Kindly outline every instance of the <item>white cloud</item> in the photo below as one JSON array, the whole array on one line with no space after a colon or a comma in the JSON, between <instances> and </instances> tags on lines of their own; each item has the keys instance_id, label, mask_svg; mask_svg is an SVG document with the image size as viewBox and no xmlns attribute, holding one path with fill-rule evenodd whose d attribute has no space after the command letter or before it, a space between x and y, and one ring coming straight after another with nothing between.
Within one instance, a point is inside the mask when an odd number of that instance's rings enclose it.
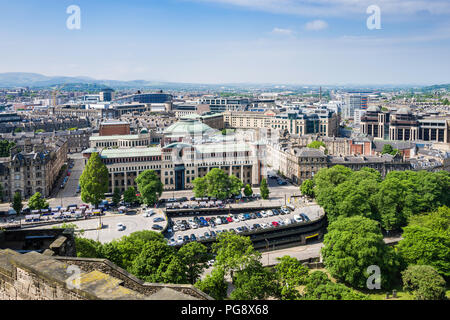
<instances>
[{"instance_id":1,"label":"white cloud","mask_svg":"<svg viewBox=\"0 0 450 320\"><path fill-rule=\"evenodd\" d=\"M272 31L271 34L278 35L292 35L293 33L293 31L289 29L284 29L275 27Z\"/></svg>"},{"instance_id":2,"label":"white cloud","mask_svg":"<svg viewBox=\"0 0 450 320\"><path fill-rule=\"evenodd\" d=\"M326 29L328 26L327 22L326 22L322 20L313 20L315 21L308 22L305 27L307 30L314 31L318 31Z\"/></svg>"}]
</instances>

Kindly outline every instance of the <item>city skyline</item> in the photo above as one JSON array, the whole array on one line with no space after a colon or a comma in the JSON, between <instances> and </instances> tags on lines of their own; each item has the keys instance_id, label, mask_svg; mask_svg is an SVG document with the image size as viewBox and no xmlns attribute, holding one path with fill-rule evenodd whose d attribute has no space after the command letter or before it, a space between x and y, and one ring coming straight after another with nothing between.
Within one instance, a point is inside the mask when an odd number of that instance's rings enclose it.
<instances>
[{"instance_id":1,"label":"city skyline","mask_svg":"<svg viewBox=\"0 0 450 320\"><path fill-rule=\"evenodd\" d=\"M84 76L96 79L137 80L209 84L256 83L307 85L340 85L353 84L420 85L448 83L450 42L450 3L438 0L425 3L421 1L359 1L354 6L345 1L314 1L191 0L147 1L132 0L125 3L114 1L98 1L91 3L84 1L49 1L39 4L28 1L2 4L3 9L0 15L0 34L3 40L0 67L0 72L31 72L54 76ZM366 8L375 3L381 10L381 29L368 30ZM81 29L69 30L65 24L69 16L66 11L70 5L77 5L81 10Z\"/></svg>"}]
</instances>

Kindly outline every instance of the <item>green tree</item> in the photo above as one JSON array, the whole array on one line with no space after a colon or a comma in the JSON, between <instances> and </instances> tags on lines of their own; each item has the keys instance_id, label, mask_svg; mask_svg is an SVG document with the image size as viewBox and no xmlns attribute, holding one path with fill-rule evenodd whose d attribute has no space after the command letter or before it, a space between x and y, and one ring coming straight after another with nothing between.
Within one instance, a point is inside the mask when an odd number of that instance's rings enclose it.
<instances>
[{"instance_id":1,"label":"green tree","mask_svg":"<svg viewBox=\"0 0 450 320\"><path fill-rule=\"evenodd\" d=\"M401 266L400 261L392 248L385 244L379 225L376 221L360 216L354 216L352 217L340 217L329 225L328 232L324 238L324 246L322 250L323 261L327 269L333 277L340 281L347 283L354 287L364 289L366 286L367 279L370 275L367 270L368 266L375 265L381 269L381 288L387 288L393 285Z\"/></svg>"},{"instance_id":2,"label":"green tree","mask_svg":"<svg viewBox=\"0 0 450 320\"><path fill-rule=\"evenodd\" d=\"M409 225L414 226L419 226L423 227L428 228L444 235L449 233L450 229L449 230L450 224L450 208L446 206L443 206L432 212L416 215L409 218Z\"/></svg>"},{"instance_id":3,"label":"green tree","mask_svg":"<svg viewBox=\"0 0 450 320\"><path fill-rule=\"evenodd\" d=\"M136 195L136 191L134 187L133 186L129 186L125 191L123 195L123 198L124 202L133 204L133 203L137 202L138 199Z\"/></svg>"},{"instance_id":4,"label":"green tree","mask_svg":"<svg viewBox=\"0 0 450 320\"><path fill-rule=\"evenodd\" d=\"M90 157L84 169L79 181L81 189L81 199L85 202L89 203L97 207L101 200L105 199L105 193L107 193L109 188L109 174L108 170L106 166L102 161L98 153L93 153Z\"/></svg>"},{"instance_id":5,"label":"green tree","mask_svg":"<svg viewBox=\"0 0 450 320\"><path fill-rule=\"evenodd\" d=\"M324 142L320 141L314 141L307 145L308 148L310 148L320 149L320 147L326 148L325 149L324 153L327 154L328 152L328 151Z\"/></svg>"},{"instance_id":6,"label":"green tree","mask_svg":"<svg viewBox=\"0 0 450 320\"><path fill-rule=\"evenodd\" d=\"M247 197L249 197L253 195L253 191L250 185L251 184L246 184L245 188L244 189L244 195Z\"/></svg>"},{"instance_id":7,"label":"green tree","mask_svg":"<svg viewBox=\"0 0 450 320\"><path fill-rule=\"evenodd\" d=\"M31 196L28 202L28 207L32 210L36 210L45 209L49 207L49 203L43 198L40 192L36 192L33 196Z\"/></svg>"},{"instance_id":8,"label":"green tree","mask_svg":"<svg viewBox=\"0 0 450 320\"><path fill-rule=\"evenodd\" d=\"M22 197L20 192L17 192L14 194L12 206L14 210L15 210L17 214L20 214L22 210L23 206L22 201Z\"/></svg>"},{"instance_id":9,"label":"green tree","mask_svg":"<svg viewBox=\"0 0 450 320\"><path fill-rule=\"evenodd\" d=\"M439 273L447 279L450 279L450 238L448 233L441 233L430 228L414 225L404 227L403 238L397 246L400 254L408 264L427 265L434 267Z\"/></svg>"},{"instance_id":10,"label":"green tree","mask_svg":"<svg viewBox=\"0 0 450 320\"><path fill-rule=\"evenodd\" d=\"M150 241L145 243L141 250L137 254L136 258L132 260L131 271L134 275L148 282L158 282L187 283L187 279L185 278L186 272L180 260L176 255L174 248L167 245L167 244L157 241Z\"/></svg>"},{"instance_id":11,"label":"green tree","mask_svg":"<svg viewBox=\"0 0 450 320\"><path fill-rule=\"evenodd\" d=\"M90 239L75 237L75 244L77 257L92 258L103 258L102 253L102 245L100 242Z\"/></svg>"},{"instance_id":12,"label":"green tree","mask_svg":"<svg viewBox=\"0 0 450 320\"><path fill-rule=\"evenodd\" d=\"M311 272L307 277L305 281L306 283L305 289L307 295L311 293L318 287L321 285L325 285L331 282L328 276L325 272L316 270L316 271Z\"/></svg>"},{"instance_id":13,"label":"green tree","mask_svg":"<svg viewBox=\"0 0 450 320\"><path fill-rule=\"evenodd\" d=\"M225 272L242 270L254 260L259 261L262 254L255 250L249 237L245 237L228 232L224 232L219 235L216 242L212 244L212 249L215 254L216 252L215 265L220 266Z\"/></svg>"},{"instance_id":14,"label":"green tree","mask_svg":"<svg viewBox=\"0 0 450 320\"><path fill-rule=\"evenodd\" d=\"M163 185L159 177L154 170L145 170L136 178L136 182L138 187L138 189L145 204L149 205L153 205L157 202L163 191Z\"/></svg>"},{"instance_id":15,"label":"green tree","mask_svg":"<svg viewBox=\"0 0 450 320\"><path fill-rule=\"evenodd\" d=\"M280 262L274 267L275 271L275 277L278 283L279 289L279 295L281 299L286 300L292 300L300 298L300 294L297 287L306 283L306 280L308 276L309 269L301 264L297 259L286 255L282 257L276 259Z\"/></svg>"},{"instance_id":16,"label":"green tree","mask_svg":"<svg viewBox=\"0 0 450 320\"><path fill-rule=\"evenodd\" d=\"M178 251L178 256L180 257L181 261L187 268L187 281L192 284L196 283L202 273L207 266L207 261L209 260L210 256L207 251L207 248L202 244L198 242L191 242L181 247Z\"/></svg>"},{"instance_id":17,"label":"green tree","mask_svg":"<svg viewBox=\"0 0 450 320\"><path fill-rule=\"evenodd\" d=\"M200 198L206 197L208 195L207 192L207 185L206 178L204 177L196 177L192 182L194 186L193 190L194 192L195 197Z\"/></svg>"},{"instance_id":18,"label":"green tree","mask_svg":"<svg viewBox=\"0 0 450 320\"><path fill-rule=\"evenodd\" d=\"M16 145L15 142L6 140L0 140L0 157L9 157L11 148L12 148Z\"/></svg>"},{"instance_id":19,"label":"green tree","mask_svg":"<svg viewBox=\"0 0 450 320\"><path fill-rule=\"evenodd\" d=\"M226 273L223 268L217 267L212 270L211 274L208 274L203 280L199 280L195 283L195 287L209 295L216 300L224 300L227 296L228 283L225 280L225 275Z\"/></svg>"},{"instance_id":20,"label":"green tree","mask_svg":"<svg viewBox=\"0 0 450 320\"><path fill-rule=\"evenodd\" d=\"M412 265L402 272L403 289L413 294L416 300L441 300L445 299L446 289L446 282L442 276L432 267L427 265Z\"/></svg>"},{"instance_id":21,"label":"green tree","mask_svg":"<svg viewBox=\"0 0 450 320\"><path fill-rule=\"evenodd\" d=\"M390 144L385 144L383 145L382 154L390 154L394 156L399 153L399 151L398 149L394 149Z\"/></svg>"},{"instance_id":22,"label":"green tree","mask_svg":"<svg viewBox=\"0 0 450 320\"><path fill-rule=\"evenodd\" d=\"M245 268L236 272L233 277L233 283L235 287L230 296L231 299L236 300L263 300L278 295L278 289L275 281L275 274L269 269L263 267L260 261L252 260Z\"/></svg>"},{"instance_id":23,"label":"green tree","mask_svg":"<svg viewBox=\"0 0 450 320\"><path fill-rule=\"evenodd\" d=\"M237 196L241 195L241 192L243 187L243 183L240 179L233 175L232 175L228 177L229 181L229 197L232 196Z\"/></svg>"},{"instance_id":24,"label":"green tree","mask_svg":"<svg viewBox=\"0 0 450 320\"><path fill-rule=\"evenodd\" d=\"M207 186L207 192L208 196L213 197L219 199L224 199L228 198L231 194L230 193L230 180L228 175L221 169L217 168L214 168L209 171L205 177Z\"/></svg>"},{"instance_id":25,"label":"green tree","mask_svg":"<svg viewBox=\"0 0 450 320\"><path fill-rule=\"evenodd\" d=\"M369 300L369 298L365 295L355 291L347 287L343 284L338 283L334 283L330 281L326 284L322 284L316 287L312 290L307 292L305 298L311 300Z\"/></svg>"},{"instance_id":26,"label":"green tree","mask_svg":"<svg viewBox=\"0 0 450 320\"><path fill-rule=\"evenodd\" d=\"M300 190L302 194L312 198L314 197L314 183L312 180L308 179L305 179L300 187Z\"/></svg>"},{"instance_id":27,"label":"green tree","mask_svg":"<svg viewBox=\"0 0 450 320\"><path fill-rule=\"evenodd\" d=\"M269 197L270 192L268 187L267 180L264 178L263 178L260 185L260 191L262 199L268 199Z\"/></svg>"},{"instance_id":28,"label":"green tree","mask_svg":"<svg viewBox=\"0 0 450 320\"><path fill-rule=\"evenodd\" d=\"M120 203L122 196L121 192L119 188L115 188L114 191L112 198L112 204L113 202L114 206L116 206Z\"/></svg>"}]
</instances>

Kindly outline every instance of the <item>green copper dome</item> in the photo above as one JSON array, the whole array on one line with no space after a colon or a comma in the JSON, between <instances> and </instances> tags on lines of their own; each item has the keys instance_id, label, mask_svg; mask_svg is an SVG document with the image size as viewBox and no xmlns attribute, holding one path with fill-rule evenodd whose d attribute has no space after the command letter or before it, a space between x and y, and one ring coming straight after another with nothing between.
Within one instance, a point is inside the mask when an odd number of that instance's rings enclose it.
<instances>
[{"instance_id":1,"label":"green copper dome","mask_svg":"<svg viewBox=\"0 0 450 320\"><path fill-rule=\"evenodd\" d=\"M164 131L164 135L168 137L175 137L196 136L201 136L212 133L216 130L198 120L192 119L182 119L175 123L170 126Z\"/></svg>"}]
</instances>

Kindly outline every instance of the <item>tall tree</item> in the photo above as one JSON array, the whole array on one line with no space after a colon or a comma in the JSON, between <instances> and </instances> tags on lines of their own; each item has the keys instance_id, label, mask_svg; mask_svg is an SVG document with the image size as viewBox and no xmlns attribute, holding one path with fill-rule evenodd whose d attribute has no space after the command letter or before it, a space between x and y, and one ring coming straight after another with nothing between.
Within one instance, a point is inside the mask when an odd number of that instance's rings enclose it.
<instances>
[{"instance_id":1,"label":"tall tree","mask_svg":"<svg viewBox=\"0 0 450 320\"><path fill-rule=\"evenodd\" d=\"M446 287L446 282L438 272L433 267L425 265L412 265L402 272L403 287L405 291L412 293L416 300L441 300L445 299Z\"/></svg>"},{"instance_id":2,"label":"tall tree","mask_svg":"<svg viewBox=\"0 0 450 320\"><path fill-rule=\"evenodd\" d=\"M137 202L138 199L136 195L136 191L134 187L133 186L129 186L125 191L123 195L123 198L124 202L133 204L133 203Z\"/></svg>"},{"instance_id":3,"label":"tall tree","mask_svg":"<svg viewBox=\"0 0 450 320\"><path fill-rule=\"evenodd\" d=\"M264 178L263 178L260 185L260 189L261 197L264 199L268 199L269 197L270 192L268 187L267 180Z\"/></svg>"},{"instance_id":4,"label":"tall tree","mask_svg":"<svg viewBox=\"0 0 450 320\"><path fill-rule=\"evenodd\" d=\"M245 188L244 189L244 195L247 197L249 197L253 195L253 191L250 185L251 184L246 184Z\"/></svg>"},{"instance_id":5,"label":"tall tree","mask_svg":"<svg viewBox=\"0 0 450 320\"><path fill-rule=\"evenodd\" d=\"M207 248L202 244L198 242L191 242L181 247L178 251L178 255L183 263L187 268L187 279L189 283L194 284L199 278L203 271L207 266L207 261L209 260L210 256L207 251Z\"/></svg>"},{"instance_id":6,"label":"tall tree","mask_svg":"<svg viewBox=\"0 0 450 320\"><path fill-rule=\"evenodd\" d=\"M36 192L33 196L31 196L28 202L28 207L32 210L36 210L45 209L49 207L49 203L43 198L40 192Z\"/></svg>"},{"instance_id":7,"label":"tall tree","mask_svg":"<svg viewBox=\"0 0 450 320\"><path fill-rule=\"evenodd\" d=\"M22 210L23 206L22 201L22 197L20 192L17 192L14 194L12 206L14 210L15 210L17 214L20 214Z\"/></svg>"},{"instance_id":8,"label":"tall tree","mask_svg":"<svg viewBox=\"0 0 450 320\"><path fill-rule=\"evenodd\" d=\"M225 280L225 275L226 273L223 268L219 267L215 267L210 274L206 275L206 276L203 280L199 280L195 283L195 287L209 295L216 300L224 300L227 296L228 283Z\"/></svg>"},{"instance_id":9,"label":"tall tree","mask_svg":"<svg viewBox=\"0 0 450 320\"><path fill-rule=\"evenodd\" d=\"M157 202L163 191L163 185L159 177L155 171L151 170L146 170L141 173L136 179L137 186L142 198L143 198L145 204L149 205L153 205Z\"/></svg>"},{"instance_id":10,"label":"tall tree","mask_svg":"<svg viewBox=\"0 0 450 320\"><path fill-rule=\"evenodd\" d=\"M278 283L279 287L279 295L281 299L285 300L289 300L298 299L300 296L300 294L297 287L306 283L309 271L307 267L303 266L300 261L295 258L286 255L282 257L276 259L280 262L274 267L275 271L275 277Z\"/></svg>"},{"instance_id":11,"label":"tall tree","mask_svg":"<svg viewBox=\"0 0 450 320\"><path fill-rule=\"evenodd\" d=\"M120 203L122 196L121 192L119 188L115 188L114 191L112 198L112 204L113 202L114 206L116 206Z\"/></svg>"},{"instance_id":12,"label":"tall tree","mask_svg":"<svg viewBox=\"0 0 450 320\"><path fill-rule=\"evenodd\" d=\"M207 190L208 196L213 197L219 199L227 199L230 195L230 180L228 175L221 169L217 168L214 168L209 171L205 177L206 178Z\"/></svg>"},{"instance_id":13,"label":"tall tree","mask_svg":"<svg viewBox=\"0 0 450 320\"><path fill-rule=\"evenodd\" d=\"M300 187L300 190L302 194L312 198L314 197L314 183L312 180L308 179L305 179Z\"/></svg>"},{"instance_id":14,"label":"tall tree","mask_svg":"<svg viewBox=\"0 0 450 320\"><path fill-rule=\"evenodd\" d=\"M193 189L195 197L200 198L206 197L208 195L207 190L208 189L206 179L205 177L198 177L193 180L193 181L194 188Z\"/></svg>"},{"instance_id":15,"label":"tall tree","mask_svg":"<svg viewBox=\"0 0 450 320\"><path fill-rule=\"evenodd\" d=\"M235 287L230 296L231 299L238 300L262 300L277 296L278 294L278 289L275 281L275 274L269 269L263 267L260 261L252 260L245 268L236 272L233 277L233 283Z\"/></svg>"},{"instance_id":16,"label":"tall tree","mask_svg":"<svg viewBox=\"0 0 450 320\"><path fill-rule=\"evenodd\" d=\"M405 260L409 264L428 265L433 267L443 276L447 279L450 279L450 237L448 232L442 233L426 227L414 225L410 225L404 228L403 239L398 243L397 247L401 255Z\"/></svg>"},{"instance_id":17,"label":"tall tree","mask_svg":"<svg viewBox=\"0 0 450 320\"><path fill-rule=\"evenodd\" d=\"M332 276L338 280L349 284L354 287L362 289L366 288L368 277L372 274L369 274L368 267L374 265L380 267L381 277L381 288L387 288L394 284L394 279L398 278L398 273L401 266L400 261L392 248L385 244L378 222L361 216L355 216L351 217L340 217L329 225L328 232L324 238L324 246L322 249L322 254L325 266Z\"/></svg>"},{"instance_id":18,"label":"tall tree","mask_svg":"<svg viewBox=\"0 0 450 320\"><path fill-rule=\"evenodd\" d=\"M102 161L98 153L92 153L84 169L79 181L81 189L81 199L85 202L89 203L97 207L101 200L105 199L105 193L107 193L109 188L109 175L108 170L106 166Z\"/></svg>"},{"instance_id":19,"label":"tall tree","mask_svg":"<svg viewBox=\"0 0 450 320\"><path fill-rule=\"evenodd\" d=\"M254 260L259 261L261 254L255 250L249 237L245 237L228 232L220 234L217 238L217 242L212 244L212 250L216 255L215 264L223 268L225 272L242 270Z\"/></svg>"}]
</instances>

